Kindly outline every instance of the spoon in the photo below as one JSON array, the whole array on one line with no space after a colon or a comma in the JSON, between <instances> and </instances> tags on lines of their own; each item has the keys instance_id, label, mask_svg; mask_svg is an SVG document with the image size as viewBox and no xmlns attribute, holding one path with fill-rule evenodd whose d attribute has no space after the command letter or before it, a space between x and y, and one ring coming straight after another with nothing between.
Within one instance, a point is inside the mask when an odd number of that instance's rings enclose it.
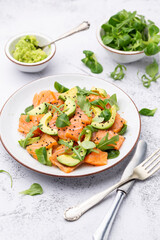
<instances>
[{"instance_id":1,"label":"spoon","mask_svg":"<svg viewBox=\"0 0 160 240\"><path fill-rule=\"evenodd\" d=\"M77 33L84 30L89 29L90 25L90 23L86 21L83 22L79 25L66 33L65 33L51 42L44 45L37 46L39 47L37 48L41 48L42 50L46 47L60 40L72 35L73 34Z\"/></svg>"}]
</instances>

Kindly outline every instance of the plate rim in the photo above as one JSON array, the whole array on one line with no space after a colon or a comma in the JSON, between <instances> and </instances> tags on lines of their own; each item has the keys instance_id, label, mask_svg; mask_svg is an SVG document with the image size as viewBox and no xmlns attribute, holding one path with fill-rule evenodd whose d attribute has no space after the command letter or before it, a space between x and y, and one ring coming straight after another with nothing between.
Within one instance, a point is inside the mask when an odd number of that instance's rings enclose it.
<instances>
[{"instance_id":1,"label":"plate rim","mask_svg":"<svg viewBox=\"0 0 160 240\"><path fill-rule=\"evenodd\" d=\"M9 151L7 147L4 143L0 133L0 140L3 146L10 156L23 166L35 172L46 175L54 177L67 178L78 178L85 177L93 175L104 172L120 163L121 162L130 154L135 147L139 139L141 131L141 120L139 112L137 107L135 103L129 95L123 90L118 86L115 84L103 79L104 78L98 78L100 77L85 74L77 73L62 73L64 74L60 74L50 75L45 77L39 78L30 82L26 84L25 84L12 93L9 97L5 102L2 107L0 113L0 117L3 111L3 110L10 99L19 91L26 86L30 85L31 84L36 81L42 80L51 77L57 77L61 76L61 77L69 75L76 75L94 78L96 78L108 83L109 84L114 86L122 91L131 101L135 107L136 110L138 114L139 120L139 130L137 138L133 146L127 154L117 162L111 166L106 169L98 170L97 171L93 173L89 173L80 175L59 175L50 173L46 173L38 170L36 170L29 166L21 162Z\"/></svg>"}]
</instances>

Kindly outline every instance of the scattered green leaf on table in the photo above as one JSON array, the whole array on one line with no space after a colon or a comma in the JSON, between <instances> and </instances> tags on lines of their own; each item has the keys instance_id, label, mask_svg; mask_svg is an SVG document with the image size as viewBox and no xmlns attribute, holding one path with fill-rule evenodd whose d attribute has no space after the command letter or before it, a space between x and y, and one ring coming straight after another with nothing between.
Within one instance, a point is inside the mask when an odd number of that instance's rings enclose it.
<instances>
[{"instance_id":1,"label":"scattered green leaf on table","mask_svg":"<svg viewBox=\"0 0 160 240\"><path fill-rule=\"evenodd\" d=\"M146 74L144 74L141 76L141 80L143 84L144 87L149 88L151 84L151 82L156 82L159 77L160 79L160 74L158 74L159 70L159 68L158 64L154 58L153 63L150 64L146 66L146 70L145 68ZM139 73L138 71L137 76Z\"/></svg>"},{"instance_id":2,"label":"scattered green leaf on table","mask_svg":"<svg viewBox=\"0 0 160 240\"><path fill-rule=\"evenodd\" d=\"M43 190L40 184L36 183L32 184L30 188L24 191L20 192L20 194L28 195L32 196L37 195L39 195L43 193Z\"/></svg>"},{"instance_id":3,"label":"scattered green leaf on table","mask_svg":"<svg viewBox=\"0 0 160 240\"><path fill-rule=\"evenodd\" d=\"M83 53L84 53L86 57L81 60L89 69L90 67L91 72L94 73L98 74L102 72L103 71L103 67L102 66L97 60L94 53L93 52L88 50L84 50Z\"/></svg>"},{"instance_id":4,"label":"scattered green leaf on table","mask_svg":"<svg viewBox=\"0 0 160 240\"><path fill-rule=\"evenodd\" d=\"M63 93L69 90L69 89L62 85L56 81L54 84L54 88L59 92L57 93Z\"/></svg>"},{"instance_id":5,"label":"scattered green leaf on table","mask_svg":"<svg viewBox=\"0 0 160 240\"><path fill-rule=\"evenodd\" d=\"M11 189L13 185L12 175L11 177L10 173L4 170L0 170L0 173L5 173L9 175L11 182Z\"/></svg>"},{"instance_id":6,"label":"scattered green leaf on table","mask_svg":"<svg viewBox=\"0 0 160 240\"><path fill-rule=\"evenodd\" d=\"M123 65L119 64L115 67L114 71L110 74L110 77L114 79L115 80L122 80L123 79L125 75L124 70L126 70L126 67Z\"/></svg>"},{"instance_id":7,"label":"scattered green leaf on table","mask_svg":"<svg viewBox=\"0 0 160 240\"><path fill-rule=\"evenodd\" d=\"M138 112L142 115L147 116L154 116L155 112L156 112L157 108L156 108L152 110L145 108L142 109Z\"/></svg>"}]
</instances>

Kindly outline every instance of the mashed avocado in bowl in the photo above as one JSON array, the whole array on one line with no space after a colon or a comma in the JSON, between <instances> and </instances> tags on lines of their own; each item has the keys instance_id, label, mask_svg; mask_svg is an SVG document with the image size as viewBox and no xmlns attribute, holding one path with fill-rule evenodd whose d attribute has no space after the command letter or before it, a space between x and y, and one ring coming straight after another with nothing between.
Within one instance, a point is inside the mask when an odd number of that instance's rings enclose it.
<instances>
[{"instance_id":1,"label":"mashed avocado in bowl","mask_svg":"<svg viewBox=\"0 0 160 240\"><path fill-rule=\"evenodd\" d=\"M40 48L38 48L38 42L35 36L31 36L27 35L20 38L20 39L15 46L15 50L13 52L13 57L18 61L26 63L34 63L39 62L43 60L49 56Z\"/></svg>"}]
</instances>

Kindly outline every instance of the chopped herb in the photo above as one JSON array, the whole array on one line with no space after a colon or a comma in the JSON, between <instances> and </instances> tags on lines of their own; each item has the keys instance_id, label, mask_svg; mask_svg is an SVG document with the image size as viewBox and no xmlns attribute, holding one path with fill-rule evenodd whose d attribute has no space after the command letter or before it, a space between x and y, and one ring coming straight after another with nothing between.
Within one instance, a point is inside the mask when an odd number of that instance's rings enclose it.
<instances>
[{"instance_id":1,"label":"chopped herb","mask_svg":"<svg viewBox=\"0 0 160 240\"><path fill-rule=\"evenodd\" d=\"M37 195L39 195L43 193L43 190L40 184L36 183L32 184L30 188L24 191L20 192L20 194L28 195L32 196Z\"/></svg>"},{"instance_id":2,"label":"chopped herb","mask_svg":"<svg viewBox=\"0 0 160 240\"><path fill-rule=\"evenodd\" d=\"M145 108L142 109L138 112L142 115L147 116L154 116L154 115L157 110L157 108L156 108L152 110Z\"/></svg>"}]
</instances>

